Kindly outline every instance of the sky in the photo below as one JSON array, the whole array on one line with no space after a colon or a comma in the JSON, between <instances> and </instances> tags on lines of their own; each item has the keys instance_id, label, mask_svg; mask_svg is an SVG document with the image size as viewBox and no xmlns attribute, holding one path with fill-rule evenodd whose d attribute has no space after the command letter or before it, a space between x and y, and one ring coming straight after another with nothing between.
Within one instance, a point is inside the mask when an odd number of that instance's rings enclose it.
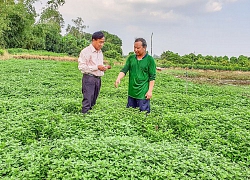
<instances>
[{"instance_id":1,"label":"sky","mask_svg":"<svg viewBox=\"0 0 250 180\"><path fill-rule=\"evenodd\" d=\"M160 55L166 51L171 51L180 55L190 54L191 53L216 56L227 56L229 57L243 55L250 57L250 13L249 9L250 5L250 0L90 0L66 0L66 2L59 10L63 17L65 22L65 28L68 24L73 25L72 20L80 16L88 27L84 30L91 34L96 31L103 30L116 35L122 40L122 44L123 54L126 55L133 50L133 46L135 38L141 37L145 39L148 45L147 49L150 54L152 48L152 55Z\"/></svg>"}]
</instances>

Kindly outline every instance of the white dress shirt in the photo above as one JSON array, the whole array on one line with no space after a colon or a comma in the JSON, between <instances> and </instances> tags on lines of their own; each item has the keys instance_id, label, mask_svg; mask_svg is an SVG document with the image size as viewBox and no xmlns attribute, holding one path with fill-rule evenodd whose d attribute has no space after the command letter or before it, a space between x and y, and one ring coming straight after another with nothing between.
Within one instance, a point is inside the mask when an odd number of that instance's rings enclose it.
<instances>
[{"instance_id":1,"label":"white dress shirt","mask_svg":"<svg viewBox=\"0 0 250 180\"><path fill-rule=\"evenodd\" d=\"M91 43L90 45L83 49L80 53L78 60L78 68L83 74L86 73L92 74L96 76L103 76L105 72L98 70L98 65L103 65L103 54L101 50L97 51Z\"/></svg>"}]
</instances>

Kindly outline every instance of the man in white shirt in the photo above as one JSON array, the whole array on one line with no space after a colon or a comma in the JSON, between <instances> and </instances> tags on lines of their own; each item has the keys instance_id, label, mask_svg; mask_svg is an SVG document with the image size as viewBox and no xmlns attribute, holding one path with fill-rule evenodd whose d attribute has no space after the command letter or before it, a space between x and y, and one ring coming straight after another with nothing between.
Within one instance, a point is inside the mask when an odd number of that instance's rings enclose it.
<instances>
[{"instance_id":1,"label":"man in white shirt","mask_svg":"<svg viewBox=\"0 0 250 180\"><path fill-rule=\"evenodd\" d=\"M88 112L96 103L97 98L99 94L101 86L101 76L103 76L105 71L109 68L103 65L103 54L101 50L104 44L105 40L105 38L103 32L99 31L92 34L92 43L81 51L78 60L78 68L82 73L83 74L82 81L82 92L83 96L82 105L82 112L83 114Z\"/></svg>"}]
</instances>

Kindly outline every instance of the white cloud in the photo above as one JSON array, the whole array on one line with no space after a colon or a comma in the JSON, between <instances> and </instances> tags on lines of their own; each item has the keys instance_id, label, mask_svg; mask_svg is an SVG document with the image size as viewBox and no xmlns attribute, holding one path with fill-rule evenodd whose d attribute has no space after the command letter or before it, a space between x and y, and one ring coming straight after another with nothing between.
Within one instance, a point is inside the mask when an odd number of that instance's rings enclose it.
<instances>
[{"instance_id":1,"label":"white cloud","mask_svg":"<svg viewBox=\"0 0 250 180\"><path fill-rule=\"evenodd\" d=\"M222 3L216 0L211 0L206 4L206 8L207 12L216 12L221 10L222 8Z\"/></svg>"},{"instance_id":2,"label":"white cloud","mask_svg":"<svg viewBox=\"0 0 250 180\"><path fill-rule=\"evenodd\" d=\"M160 1L158 0L127 0L128 3L148 3L146 2L152 3L156 3Z\"/></svg>"},{"instance_id":3,"label":"white cloud","mask_svg":"<svg viewBox=\"0 0 250 180\"><path fill-rule=\"evenodd\" d=\"M173 1L167 0L92 0L90 4L88 0L72 0L66 2L64 6L60 8L60 12L64 15L73 17L71 19L78 17L82 17L84 19L92 22L97 21L102 21L108 20L118 22L122 21L127 22L131 22L140 21L139 18L144 22L146 17L148 22L154 18L158 21L172 22L176 21L177 23L181 20L189 20L189 13L200 13L202 6L205 7L206 12L214 12L221 11L224 4L229 3L235 2L238 0L177 0Z\"/></svg>"},{"instance_id":4,"label":"white cloud","mask_svg":"<svg viewBox=\"0 0 250 180\"><path fill-rule=\"evenodd\" d=\"M126 31L130 33L138 34L143 33L143 30L138 26L133 25L129 25L126 27Z\"/></svg>"},{"instance_id":5,"label":"white cloud","mask_svg":"<svg viewBox=\"0 0 250 180\"><path fill-rule=\"evenodd\" d=\"M104 30L117 35L123 40L123 49L125 54L133 49L133 41L135 37L145 37L149 42L151 33L154 32L154 53L158 54L166 50L172 50L181 54L181 52L193 50L204 49L199 51L207 52L207 48L213 49L211 43L207 42L212 38L203 39L207 37L214 37L214 43L218 43L216 38L222 35L217 36L214 32L223 32L223 36L230 42L232 33L228 34L224 30L232 30L238 26L236 25L232 27L231 23L238 24L236 23L241 22L240 26L247 26L248 22L244 23L239 19L239 15L235 16L232 14L236 11L230 12L225 8L232 8L233 3L237 4L237 8L245 8L248 4L249 7L249 1L243 0L158 0L92 0L91 2L88 0L71 0L66 2L64 6L60 7L60 11L62 14L65 21L65 25L72 24L71 20L80 17L84 20L85 24L90 27L85 31L91 33L97 30ZM217 14L215 13L212 17L210 13L220 12L221 11L219 20L216 21ZM206 48L198 43L202 40L208 44ZM244 17L248 16L245 9L243 12L239 9L238 14L245 12ZM249 27L241 28L243 32ZM230 19L230 23L225 19ZM241 39L247 39L247 36ZM245 40L243 42L250 42ZM231 28L225 28L229 26ZM168 42L167 44L163 42Z\"/></svg>"},{"instance_id":6,"label":"white cloud","mask_svg":"<svg viewBox=\"0 0 250 180\"><path fill-rule=\"evenodd\" d=\"M209 12L214 12L221 11L224 5L228 3L233 3L239 1L237 0L209 0L206 4L206 11Z\"/></svg>"},{"instance_id":7,"label":"white cloud","mask_svg":"<svg viewBox=\"0 0 250 180\"><path fill-rule=\"evenodd\" d=\"M237 2L239 0L223 0L227 3L228 2Z\"/></svg>"},{"instance_id":8,"label":"white cloud","mask_svg":"<svg viewBox=\"0 0 250 180\"><path fill-rule=\"evenodd\" d=\"M171 22L177 22L181 20L185 20L188 19L188 18L180 14L175 13L174 10L171 10L167 12L161 11L152 11L149 13L153 20L154 19L163 20Z\"/></svg>"}]
</instances>

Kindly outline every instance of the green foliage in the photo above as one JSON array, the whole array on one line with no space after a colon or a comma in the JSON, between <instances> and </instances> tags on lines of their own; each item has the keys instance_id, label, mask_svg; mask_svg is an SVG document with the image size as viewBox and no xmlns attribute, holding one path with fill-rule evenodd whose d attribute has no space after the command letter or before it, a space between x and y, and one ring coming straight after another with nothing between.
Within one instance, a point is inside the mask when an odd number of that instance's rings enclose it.
<instances>
[{"instance_id":1,"label":"green foliage","mask_svg":"<svg viewBox=\"0 0 250 180\"><path fill-rule=\"evenodd\" d=\"M45 47L47 51L56 52L62 52L60 51L61 47L60 44L62 37L58 28L56 27L58 26L50 25L45 26L47 25L44 26L47 27L45 33Z\"/></svg>"},{"instance_id":2,"label":"green foliage","mask_svg":"<svg viewBox=\"0 0 250 180\"><path fill-rule=\"evenodd\" d=\"M3 35L4 44L6 45L6 48L11 48L22 47L25 40L28 36L31 30L31 26L35 21L34 14L30 13L29 12L24 4L20 3L9 6L8 7L8 12L6 12L5 17L5 24L6 22L8 28L4 30L2 35Z\"/></svg>"},{"instance_id":3,"label":"green foliage","mask_svg":"<svg viewBox=\"0 0 250 180\"><path fill-rule=\"evenodd\" d=\"M9 60L0 62L0 76L1 80L0 89L0 176L6 179L249 179L250 175L249 165L250 141L249 123L250 115L250 91L249 86L242 87L234 86L213 86L189 83L186 90L186 82L171 75L162 73L158 73L151 103L152 111L148 116L136 109L126 108L128 76L123 79L118 90L112 86L122 66L113 66L102 78L102 87L97 103L89 114L81 115L81 74L77 68L77 62L64 62L29 60Z\"/></svg>"},{"instance_id":4,"label":"green foliage","mask_svg":"<svg viewBox=\"0 0 250 180\"><path fill-rule=\"evenodd\" d=\"M214 57L210 55L203 56L200 54L196 55L192 53L185 55L181 56L177 54L179 53L174 53L170 51L167 51L162 53L161 58L162 59L158 60L158 64L162 67L184 67L197 68L215 70L213 69L222 70L238 70L249 71L250 69L250 58L249 58L245 56L241 55L237 58L238 57L234 57L228 58L227 56L221 57Z\"/></svg>"},{"instance_id":5,"label":"green foliage","mask_svg":"<svg viewBox=\"0 0 250 180\"><path fill-rule=\"evenodd\" d=\"M48 1L45 7L44 6L40 15L36 14L34 6L35 0L30 0L28 1L9 1L0 3L0 48L20 48L38 50L44 50L59 53L66 53L71 56L78 56L82 49L91 43L91 34L82 31L87 27L81 17L72 20L74 24L74 26L68 25L66 29L66 35L62 36L61 34L61 30L64 26L64 20L59 11L59 7L63 5L66 1L62 0L52 0ZM111 34L105 31L103 31L105 35L107 44L104 48L104 51L115 51L114 53L108 52L108 56L115 57L113 53L122 55L122 40L116 35ZM39 20L35 24L35 18Z\"/></svg>"},{"instance_id":6,"label":"green foliage","mask_svg":"<svg viewBox=\"0 0 250 180\"><path fill-rule=\"evenodd\" d=\"M5 51L2 49L0 49L0 56L3 56Z\"/></svg>"},{"instance_id":7,"label":"green foliage","mask_svg":"<svg viewBox=\"0 0 250 180\"><path fill-rule=\"evenodd\" d=\"M68 25L66 29L66 33L74 36L81 39L82 38L86 35L85 34L83 30L87 28L86 24L85 26L84 23L84 22L82 18L81 17L77 17L77 19L73 19L72 22L73 22L75 26Z\"/></svg>"},{"instance_id":8,"label":"green foliage","mask_svg":"<svg viewBox=\"0 0 250 180\"><path fill-rule=\"evenodd\" d=\"M46 30L45 28L46 26L42 24L38 24L33 26L32 31L24 43L24 48L29 49L37 50L46 49Z\"/></svg>"},{"instance_id":9,"label":"green foliage","mask_svg":"<svg viewBox=\"0 0 250 180\"><path fill-rule=\"evenodd\" d=\"M122 50L121 45L122 47L122 41L117 35L111 34L105 31L103 31L103 32L105 36L105 43L102 49L103 52L110 51L115 51L117 55L118 58L119 55L118 54L122 55ZM115 54L110 52L109 52L108 54Z\"/></svg>"},{"instance_id":10,"label":"green foliage","mask_svg":"<svg viewBox=\"0 0 250 180\"><path fill-rule=\"evenodd\" d=\"M69 34L65 36L62 39L61 45L62 43L61 50L59 51L64 52L66 52L68 55L73 56L79 56L79 54L84 47L88 46L90 42L89 43L86 39L82 38L84 39L79 39L76 37Z\"/></svg>"},{"instance_id":11,"label":"green foliage","mask_svg":"<svg viewBox=\"0 0 250 180\"><path fill-rule=\"evenodd\" d=\"M121 58L121 56L117 51L113 50L109 50L104 52L104 56L108 58L119 59Z\"/></svg>"},{"instance_id":12,"label":"green foliage","mask_svg":"<svg viewBox=\"0 0 250 180\"><path fill-rule=\"evenodd\" d=\"M105 41L112 44L117 45L119 47L123 46L122 45L122 41L117 35L111 34L106 31L103 31L103 32L105 36Z\"/></svg>"},{"instance_id":13,"label":"green foliage","mask_svg":"<svg viewBox=\"0 0 250 180\"><path fill-rule=\"evenodd\" d=\"M63 26L64 28L64 20L62 16L59 11L52 6L48 6L50 7L45 8L41 14L40 18L39 23L43 24L47 24L51 26L56 27L59 31Z\"/></svg>"}]
</instances>

